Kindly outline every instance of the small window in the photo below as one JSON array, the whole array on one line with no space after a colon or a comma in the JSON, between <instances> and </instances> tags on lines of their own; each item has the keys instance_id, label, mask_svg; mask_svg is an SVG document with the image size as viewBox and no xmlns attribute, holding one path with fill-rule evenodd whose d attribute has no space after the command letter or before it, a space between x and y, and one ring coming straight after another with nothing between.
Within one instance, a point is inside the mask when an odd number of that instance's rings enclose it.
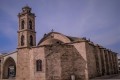
<instances>
[{"instance_id":1,"label":"small window","mask_svg":"<svg viewBox=\"0 0 120 80\"><path fill-rule=\"evenodd\" d=\"M24 20L22 20L21 25L21 29L24 29L24 24L25 24Z\"/></svg>"},{"instance_id":2,"label":"small window","mask_svg":"<svg viewBox=\"0 0 120 80\"><path fill-rule=\"evenodd\" d=\"M21 39L21 46L25 45L24 44L24 36L22 34Z\"/></svg>"},{"instance_id":3,"label":"small window","mask_svg":"<svg viewBox=\"0 0 120 80\"><path fill-rule=\"evenodd\" d=\"M30 19L29 24L29 29L32 29L32 21Z\"/></svg>"},{"instance_id":4,"label":"small window","mask_svg":"<svg viewBox=\"0 0 120 80\"><path fill-rule=\"evenodd\" d=\"M120 62L117 64L120 65Z\"/></svg>"},{"instance_id":5,"label":"small window","mask_svg":"<svg viewBox=\"0 0 120 80\"><path fill-rule=\"evenodd\" d=\"M33 36L31 34L30 39L30 46L33 46Z\"/></svg>"},{"instance_id":6,"label":"small window","mask_svg":"<svg viewBox=\"0 0 120 80\"><path fill-rule=\"evenodd\" d=\"M36 71L42 71L42 60L36 60Z\"/></svg>"}]
</instances>

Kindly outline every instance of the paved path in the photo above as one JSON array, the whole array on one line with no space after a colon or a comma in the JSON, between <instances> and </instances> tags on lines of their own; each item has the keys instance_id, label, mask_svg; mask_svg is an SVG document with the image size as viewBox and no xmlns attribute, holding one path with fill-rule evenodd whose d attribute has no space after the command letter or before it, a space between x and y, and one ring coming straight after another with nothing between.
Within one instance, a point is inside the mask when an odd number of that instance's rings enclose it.
<instances>
[{"instance_id":1,"label":"paved path","mask_svg":"<svg viewBox=\"0 0 120 80\"><path fill-rule=\"evenodd\" d=\"M99 77L93 78L95 79L89 79L92 80L120 80L120 74L116 74L114 75L110 75Z\"/></svg>"},{"instance_id":2,"label":"paved path","mask_svg":"<svg viewBox=\"0 0 120 80\"><path fill-rule=\"evenodd\" d=\"M89 79L92 80L120 80L120 74L116 74L114 75L108 75L100 77L97 77L93 79ZM0 79L1 80L15 80L13 79Z\"/></svg>"}]
</instances>

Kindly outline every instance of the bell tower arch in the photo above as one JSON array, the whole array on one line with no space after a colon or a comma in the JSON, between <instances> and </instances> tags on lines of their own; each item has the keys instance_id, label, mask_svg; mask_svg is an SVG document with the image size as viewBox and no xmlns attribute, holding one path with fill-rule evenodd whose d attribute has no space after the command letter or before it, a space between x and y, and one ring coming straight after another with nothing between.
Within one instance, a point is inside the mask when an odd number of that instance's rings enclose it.
<instances>
[{"instance_id":1,"label":"bell tower arch","mask_svg":"<svg viewBox=\"0 0 120 80\"><path fill-rule=\"evenodd\" d=\"M21 12L18 14L19 22L18 37L18 48L22 48L36 46L36 39L35 24L35 14L31 12L32 9L28 6L26 6L22 8L22 12Z\"/></svg>"}]
</instances>

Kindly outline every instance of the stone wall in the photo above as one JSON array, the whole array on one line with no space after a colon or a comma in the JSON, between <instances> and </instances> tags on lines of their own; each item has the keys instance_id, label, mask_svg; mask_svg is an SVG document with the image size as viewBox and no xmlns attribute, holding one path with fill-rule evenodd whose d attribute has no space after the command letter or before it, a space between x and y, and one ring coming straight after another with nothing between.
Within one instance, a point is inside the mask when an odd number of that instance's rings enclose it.
<instances>
[{"instance_id":1,"label":"stone wall","mask_svg":"<svg viewBox=\"0 0 120 80\"><path fill-rule=\"evenodd\" d=\"M44 48L45 47L37 47L33 48L30 48L32 49L26 48L22 49L18 49L18 57L17 61L18 59L17 70L17 75L16 79L19 80L46 80L45 77L45 70L46 68L45 63ZM36 60L42 60L42 71L37 71L36 68Z\"/></svg>"},{"instance_id":2,"label":"stone wall","mask_svg":"<svg viewBox=\"0 0 120 80\"><path fill-rule=\"evenodd\" d=\"M30 80L30 61L29 50L31 49L27 48L22 48L24 49L18 49L17 60L17 69L16 80Z\"/></svg>"},{"instance_id":3,"label":"stone wall","mask_svg":"<svg viewBox=\"0 0 120 80\"><path fill-rule=\"evenodd\" d=\"M67 45L61 44L63 45L59 45L47 46L45 50L46 52L45 51L46 55L46 74L47 80L69 80L71 79L71 75L74 75L76 79L77 80L81 80L79 79L86 80L85 75L85 71L86 61L84 59L75 48L73 45Z\"/></svg>"},{"instance_id":4,"label":"stone wall","mask_svg":"<svg viewBox=\"0 0 120 80\"><path fill-rule=\"evenodd\" d=\"M85 68L84 72L81 72L81 75L85 75L86 80L88 80L88 70L87 61L86 48L86 42L84 41L82 41L77 43L71 44L74 45L75 48L78 52L81 57L82 60L83 58L84 62L83 64L82 62L82 66L84 63L84 68Z\"/></svg>"},{"instance_id":5,"label":"stone wall","mask_svg":"<svg viewBox=\"0 0 120 80\"><path fill-rule=\"evenodd\" d=\"M15 66L15 70L16 69L17 59L17 51L7 54L1 55L1 64L0 62L1 70L0 68L1 72L1 79L4 78L8 78L8 66L12 64L16 65ZM12 60L11 61L11 59L12 59Z\"/></svg>"},{"instance_id":6,"label":"stone wall","mask_svg":"<svg viewBox=\"0 0 120 80\"><path fill-rule=\"evenodd\" d=\"M96 70L97 72L96 67L96 59L95 54L96 56L95 49L94 45L90 44L86 42L86 50L87 48L86 52L87 50L86 56L87 54L87 60L88 70L89 78L93 78L97 76L97 75L96 72L97 74Z\"/></svg>"},{"instance_id":7,"label":"stone wall","mask_svg":"<svg viewBox=\"0 0 120 80\"><path fill-rule=\"evenodd\" d=\"M57 80L55 79L60 80L61 80L61 62L60 58L61 48L58 47L60 46L46 46L45 50L46 60L46 80Z\"/></svg>"},{"instance_id":8,"label":"stone wall","mask_svg":"<svg viewBox=\"0 0 120 80\"><path fill-rule=\"evenodd\" d=\"M77 50L77 49L74 48L74 46L65 46L65 48L63 48L63 50L64 52L60 54L62 54L61 57L62 73L62 80L70 80L70 78L73 74L74 75L76 80L86 80L86 77L85 74L86 76L85 72L86 66L86 62L82 56L81 56Z\"/></svg>"},{"instance_id":9,"label":"stone wall","mask_svg":"<svg viewBox=\"0 0 120 80\"><path fill-rule=\"evenodd\" d=\"M103 46L96 45L90 42L86 42L87 55L87 59L88 69L89 78L92 78L100 76L108 75L117 74L118 70L117 57L116 58L117 54L107 49L102 47Z\"/></svg>"},{"instance_id":10,"label":"stone wall","mask_svg":"<svg viewBox=\"0 0 120 80\"><path fill-rule=\"evenodd\" d=\"M37 48L32 48L30 51L30 80L46 80L45 73L46 69L46 65L45 56L44 47L35 47ZM37 71L36 68L36 60L42 60L42 70L41 71Z\"/></svg>"},{"instance_id":11,"label":"stone wall","mask_svg":"<svg viewBox=\"0 0 120 80\"><path fill-rule=\"evenodd\" d=\"M7 59L10 57L13 58L16 64L17 64L17 51L10 53L3 56L2 56L4 60L2 61L5 62L6 60Z\"/></svg>"},{"instance_id":12,"label":"stone wall","mask_svg":"<svg viewBox=\"0 0 120 80\"><path fill-rule=\"evenodd\" d=\"M96 73L97 71L96 76L101 76L102 74L102 67L101 54L100 48L96 45L95 47L96 53L96 71L97 69Z\"/></svg>"}]
</instances>

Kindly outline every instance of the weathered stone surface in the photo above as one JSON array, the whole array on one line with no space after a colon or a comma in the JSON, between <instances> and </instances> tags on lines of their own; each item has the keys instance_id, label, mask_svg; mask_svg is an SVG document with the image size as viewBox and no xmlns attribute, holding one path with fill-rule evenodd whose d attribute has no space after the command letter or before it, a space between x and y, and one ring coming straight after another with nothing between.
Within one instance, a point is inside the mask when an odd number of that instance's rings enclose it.
<instances>
[{"instance_id":1,"label":"weathered stone surface","mask_svg":"<svg viewBox=\"0 0 120 80\"><path fill-rule=\"evenodd\" d=\"M46 55L47 53L46 59L47 63L46 65L47 67L46 72L47 70L46 74L47 80L54 80L51 78L55 78L55 80L57 79L58 80L70 80L71 76L71 75L75 75L75 78L78 80L80 79L85 80L85 70L86 62L79 53L74 47L75 46L69 45L56 45L52 46L47 46L45 50L46 50Z\"/></svg>"},{"instance_id":2,"label":"weathered stone surface","mask_svg":"<svg viewBox=\"0 0 120 80\"><path fill-rule=\"evenodd\" d=\"M30 60L29 49L27 48L23 48L25 49L20 49L18 50L17 59L17 69L16 80L30 80Z\"/></svg>"}]
</instances>

